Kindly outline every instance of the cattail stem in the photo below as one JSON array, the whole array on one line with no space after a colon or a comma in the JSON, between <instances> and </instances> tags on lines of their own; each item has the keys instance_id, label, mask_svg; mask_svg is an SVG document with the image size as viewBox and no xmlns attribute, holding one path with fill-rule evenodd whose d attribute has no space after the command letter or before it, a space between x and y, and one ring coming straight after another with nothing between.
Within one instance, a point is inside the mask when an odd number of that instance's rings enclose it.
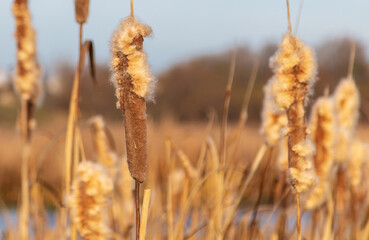
<instances>
[{"instance_id":1,"label":"cattail stem","mask_svg":"<svg viewBox=\"0 0 369 240\"><path fill-rule=\"evenodd\" d=\"M134 19L134 11L133 4L133 0L131 0L130 3L130 13L131 21L135 20Z\"/></svg>"},{"instance_id":2,"label":"cattail stem","mask_svg":"<svg viewBox=\"0 0 369 240\"><path fill-rule=\"evenodd\" d=\"M348 70L348 74L347 78L349 79L353 79L352 76L353 76L353 72L355 56L356 48L356 44L354 40L351 44L351 47L350 56Z\"/></svg>"},{"instance_id":3,"label":"cattail stem","mask_svg":"<svg viewBox=\"0 0 369 240\"><path fill-rule=\"evenodd\" d=\"M286 0L287 6L288 21L288 28L290 36L292 34L291 23L290 11L289 0Z\"/></svg>"},{"instance_id":4,"label":"cattail stem","mask_svg":"<svg viewBox=\"0 0 369 240\"><path fill-rule=\"evenodd\" d=\"M300 240L301 240L301 220L300 203L300 195L297 191L295 196L296 198L296 204L297 214L296 218L297 217L296 221L297 225L297 239Z\"/></svg>"},{"instance_id":5,"label":"cattail stem","mask_svg":"<svg viewBox=\"0 0 369 240\"><path fill-rule=\"evenodd\" d=\"M140 213L139 196L140 186L140 182L139 182L135 180L135 198L136 216L136 240L139 240L140 238Z\"/></svg>"},{"instance_id":6,"label":"cattail stem","mask_svg":"<svg viewBox=\"0 0 369 240\"><path fill-rule=\"evenodd\" d=\"M20 122L21 126L22 136L22 154L21 177L21 202L19 222L20 234L20 240L29 240L29 232L28 228L29 224L29 211L30 213L29 206L30 195L29 188L29 171L28 173L29 168L30 148L30 141L29 118L29 101L22 99L21 104Z\"/></svg>"}]
</instances>

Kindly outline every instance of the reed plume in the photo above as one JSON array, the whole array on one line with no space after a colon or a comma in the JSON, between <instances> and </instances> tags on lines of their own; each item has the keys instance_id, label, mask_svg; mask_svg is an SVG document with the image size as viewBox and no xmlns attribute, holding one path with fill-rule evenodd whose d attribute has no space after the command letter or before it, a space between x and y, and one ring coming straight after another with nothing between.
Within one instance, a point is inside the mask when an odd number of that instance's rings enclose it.
<instances>
[{"instance_id":1,"label":"reed plume","mask_svg":"<svg viewBox=\"0 0 369 240\"><path fill-rule=\"evenodd\" d=\"M279 108L287 111L288 125L288 145L289 167L288 174L289 180L294 190L298 193L304 192L310 189L314 182L315 177L309 169L311 164L309 164L308 159L314 153L314 147L310 142L306 140L307 132L305 121L305 106L313 84L315 80L316 69L314 56L312 50L296 37L290 34L286 34L283 39L279 50L271 62L274 73L273 79L271 84L272 94Z\"/></svg>"},{"instance_id":2,"label":"reed plume","mask_svg":"<svg viewBox=\"0 0 369 240\"><path fill-rule=\"evenodd\" d=\"M338 163L346 162L350 157L350 148L352 143L355 127L356 129L359 114L358 112L360 103L359 100L359 92L355 83L352 77L348 77L348 78L341 80L335 91L334 97L335 101L335 105L337 113L338 135L337 145L335 158Z\"/></svg>"},{"instance_id":3,"label":"reed plume","mask_svg":"<svg viewBox=\"0 0 369 240\"><path fill-rule=\"evenodd\" d=\"M81 236L82 237L87 240L104 240L109 238L110 232L108 225L107 212L108 205L110 202L109 198L110 198L113 188L113 184L112 180L108 175L102 166L88 161L79 164L77 170L76 178L73 180L72 189L72 195L69 197L68 202L71 209L72 216L72 220L76 225L78 231Z\"/></svg>"},{"instance_id":4,"label":"reed plume","mask_svg":"<svg viewBox=\"0 0 369 240\"><path fill-rule=\"evenodd\" d=\"M144 38L150 35L152 31L150 27L141 23L135 18L130 17L122 20L118 28L113 34L111 46L112 56L113 54L111 63L116 81L116 95L118 99L117 107L123 110L126 136L126 144L129 170L133 178L137 181L141 183L145 180L147 163L147 136L146 113L146 99L150 99L153 93L152 88L154 82L146 59L146 55L143 49L143 44Z\"/></svg>"}]
</instances>

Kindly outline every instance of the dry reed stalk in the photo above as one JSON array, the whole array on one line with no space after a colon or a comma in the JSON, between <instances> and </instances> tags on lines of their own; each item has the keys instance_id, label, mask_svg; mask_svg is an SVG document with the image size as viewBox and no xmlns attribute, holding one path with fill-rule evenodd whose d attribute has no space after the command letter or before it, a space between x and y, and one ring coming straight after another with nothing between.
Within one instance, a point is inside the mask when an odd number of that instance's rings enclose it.
<instances>
[{"instance_id":1,"label":"dry reed stalk","mask_svg":"<svg viewBox=\"0 0 369 240\"><path fill-rule=\"evenodd\" d=\"M33 117L33 109L36 104L41 89L40 78L41 73L36 54L36 36L35 31L31 24L31 15L28 9L28 0L14 0L12 10L15 20L16 29L14 35L17 41L16 65L14 79L16 90L19 92L21 100L21 107L19 119L19 126L21 134L22 144L21 184L21 202L19 220L19 225L20 239L25 240L29 239L29 222L30 206L29 175L30 167L29 163L30 159L30 150L32 126L34 122ZM36 167L31 170L33 176L36 176ZM35 233L38 234L38 229L36 224L34 228ZM32 206L36 208L36 214L39 206L36 206L37 202L34 203L36 204ZM33 217L35 221L39 218L35 215ZM32 199L33 203L36 199Z\"/></svg>"},{"instance_id":2,"label":"dry reed stalk","mask_svg":"<svg viewBox=\"0 0 369 240\"><path fill-rule=\"evenodd\" d=\"M166 140L165 145L165 150L166 161L169 167L169 169L167 177L167 200L166 198L167 204L166 208L167 212L167 228L168 240L174 240L174 222L173 218L172 189L172 172L174 167L174 163L172 160L171 155L171 146L172 144L170 140Z\"/></svg>"},{"instance_id":3,"label":"dry reed stalk","mask_svg":"<svg viewBox=\"0 0 369 240\"><path fill-rule=\"evenodd\" d=\"M182 181L177 183L177 185L182 184L183 182L183 189L180 204L179 208L180 210L180 214L183 215L187 214L188 213L184 212L184 206L187 200L190 186L190 181L188 178L184 178L184 182L184 184L182 179ZM179 233L175 233L175 236L177 236L181 239L185 238L184 237L185 224L183 223L177 228L178 232Z\"/></svg>"},{"instance_id":4,"label":"dry reed stalk","mask_svg":"<svg viewBox=\"0 0 369 240\"><path fill-rule=\"evenodd\" d=\"M251 74L249 79L248 82L243 100L236 130L234 134L234 143L234 147L230 160L233 160L234 158L240 143L242 130L243 130L247 120L248 116L248 108L250 101L253 89L254 89L254 84L256 80L258 71L259 69L260 60L261 59L257 58L253 65Z\"/></svg>"},{"instance_id":5,"label":"dry reed stalk","mask_svg":"<svg viewBox=\"0 0 369 240\"><path fill-rule=\"evenodd\" d=\"M243 198L243 196L252 179L262 160L268 148L264 143L259 149L253 161L252 162L251 168L248 175L246 179L243 183L240 190L238 197L235 199L234 203L231 207L228 212L228 214L225 218L224 223L222 229L222 235L225 236L225 235L228 230L231 223L234 218L237 209Z\"/></svg>"},{"instance_id":6,"label":"dry reed stalk","mask_svg":"<svg viewBox=\"0 0 369 240\"><path fill-rule=\"evenodd\" d=\"M220 147L219 156L221 165L224 165L226 160L226 156L227 136L227 129L228 113L231 95L235 69L237 52L236 49L236 45L233 50L232 57L230 66L230 70L226 87L225 91L223 107L222 112L222 118L220 131Z\"/></svg>"},{"instance_id":7,"label":"dry reed stalk","mask_svg":"<svg viewBox=\"0 0 369 240\"><path fill-rule=\"evenodd\" d=\"M326 216L325 222L322 235L322 240L328 240L332 239L332 228L334 213L334 206L333 200L331 194L329 194L329 196L327 200L326 208L326 212L325 216Z\"/></svg>"},{"instance_id":8,"label":"dry reed stalk","mask_svg":"<svg viewBox=\"0 0 369 240\"><path fill-rule=\"evenodd\" d=\"M272 85L272 94L278 106L287 112L288 122L288 160L289 164L288 175L288 179L296 194L297 210L297 220L298 240L301 239L299 195L308 190L315 184L315 175L310 171L310 166L308 159L312 154L314 150L310 142L306 140L307 130L305 123L305 104L311 88L315 81L316 67L313 51L295 36L291 35L291 28L289 6L288 0L287 1L289 27L289 33L284 36L279 50L271 62L274 73Z\"/></svg>"},{"instance_id":9,"label":"dry reed stalk","mask_svg":"<svg viewBox=\"0 0 369 240\"><path fill-rule=\"evenodd\" d=\"M257 215L259 207L261 203L261 200L265 183L266 179L266 175L272 158L273 148L271 148L267 156L267 161L261 177L258 193L258 196L253 209L252 217L249 224L248 229L249 227L249 239L252 240L255 235L254 234L256 230L260 231L260 227L257 221Z\"/></svg>"},{"instance_id":10,"label":"dry reed stalk","mask_svg":"<svg viewBox=\"0 0 369 240\"><path fill-rule=\"evenodd\" d=\"M146 230L148 216L149 210L150 199L151 193L151 189L145 189L144 192L142 208L142 216L140 226L140 239L138 240L145 240L146 238L146 234L147 228Z\"/></svg>"},{"instance_id":11,"label":"dry reed stalk","mask_svg":"<svg viewBox=\"0 0 369 240\"><path fill-rule=\"evenodd\" d=\"M209 211L210 215L208 231L206 235L209 239L221 239L222 235L222 227L223 207L224 183L224 175L222 171L218 171L217 174L214 174L208 178L204 185L203 191L204 197L204 201ZM219 155L214 142L212 138L208 136L207 141L208 150L210 154L209 156L210 160L206 162L206 166L205 168L207 173L210 173L211 171L219 169L221 163L220 162Z\"/></svg>"},{"instance_id":12,"label":"dry reed stalk","mask_svg":"<svg viewBox=\"0 0 369 240\"><path fill-rule=\"evenodd\" d=\"M200 175L198 170L194 167L193 166L190 160L186 154L181 150L183 149L179 149L177 145L172 142L171 141L171 145L173 149L179 158L180 161L183 167L186 171L187 175L193 180L194 180L198 179Z\"/></svg>"},{"instance_id":13,"label":"dry reed stalk","mask_svg":"<svg viewBox=\"0 0 369 240\"><path fill-rule=\"evenodd\" d=\"M93 140L94 144L97 154L99 162L108 169L109 169L109 173L112 178L114 179L116 174L117 156L112 150L110 144L109 146L109 141L108 137L106 133L106 128L105 123L102 117L100 116L95 116L89 120L90 123L93 136Z\"/></svg>"},{"instance_id":14,"label":"dry reed stalk","mask_svg":"<svg viewBox=\"0 0 369 240\"><path fill-rule=\"evenodd\" d=\"M113 189L113 182L106 172L106 170L100 165L87 161L86 162L80 163L77 170L77 175L73 181L72 190L72 194L69 198L68 201L72 214L72 219L79 233L84 239L89 240L107 239L110 235L110 231L107 225L107 218L106 220L108 206L110 202L109 199Z\"/></svg>"}]
</instances>

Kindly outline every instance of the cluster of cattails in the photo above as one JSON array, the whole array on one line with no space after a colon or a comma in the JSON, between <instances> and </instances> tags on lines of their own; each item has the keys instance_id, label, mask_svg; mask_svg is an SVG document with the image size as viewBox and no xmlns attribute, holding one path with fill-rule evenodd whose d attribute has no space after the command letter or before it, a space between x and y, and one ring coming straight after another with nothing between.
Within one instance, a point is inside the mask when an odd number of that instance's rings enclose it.
<instances>
[{"instance_id":1,"label":"cluster of cattails","mask_svg":"<svg viewBox=\"0 0 369 240\"><path fill-rule=\"evenodd\" d=\"M324 96L318 98L312 108L309 126L308 129L305 123L307 116L305 109L315 77L315 60L311 49L307 47L296 37L289 34L284 37L279 50L271 61L274 72L273 78L269 80L264 89L265 95L262 116L262 125L261 132L267 145L271 147L279 145L279 165L282 170L288 170L288 179L296 193L308 192L304 198L304 209L309 210L316 210L323 206L327 208L328 214L324 231L324 236L328 236L332 230L329 225L333 218L331 207L332 203L328 202L336 193L336 209L342 216L345 202L351 199L353 207L358 201L357 192L364 193L359 190L362 185L364 170L368 162L368 145L355 136L359 112L359 92L353 79L352 75L341 81L333 94L329 97L327 89ZM355 206L350 220L356 222ZM318 212L314 212L312 221L315 223ZM356 234L355 228L352 232ZM349 193L352 197L348 198Z\"/></svg>"}]
</instances>

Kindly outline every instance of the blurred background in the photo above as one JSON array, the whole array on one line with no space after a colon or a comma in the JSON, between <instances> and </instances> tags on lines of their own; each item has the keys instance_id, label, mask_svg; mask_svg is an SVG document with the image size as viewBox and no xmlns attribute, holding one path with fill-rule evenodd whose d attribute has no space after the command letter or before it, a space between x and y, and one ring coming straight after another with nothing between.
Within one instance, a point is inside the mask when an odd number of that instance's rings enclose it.
<instances>
[{"instance_id":1,"label":"blurred background","mask_svg":"<svg viewBox=\"0 0 369 240\"><path fill-rule=\"evenodd\" d=\"M143 22L151 26L154 32L152 38L145 39L144 46L154 74L158 81L155 99L148 107L152 130L149 134L149 146L157 152L155 158L161 158L164 138L172 137L184 150L188 149L189 155L196 155L198 151L192 151L193 145L200 146L199 141L192 140L212 117L218 122L223 102L225 88L229 72L232 48L237 47L237 55L234 82L229 112L230 125L237 121L253 65L258 58L260 65L249 107L248 137L253 136L257 144L260 139L258 131L263 94L262 87L272 75L269 65L269 59L274 54L283 35L287 30L286 4L284 0L202 0L172 1L135 0L135 16ZM40 170L40 176L58 188L63 155L63 138L72 82L78 55L78 26L75 22L73 1L30 0L30 9L32 13L32 23L37 32L38 55L43 71L42 79L44 88L43 96L35 115L38 124L35 134L33 157ZM352 41L356 41L356 53L354 76L362 95L361 121L365 123L368 112L369 88L369 33L367 29L369 2L365 0L348 1L338 0L318 0L298 1L291 1L292 29L303 40L315 50L318 64L318 81L315 87L314 97L321 95L326 87L333 90L339 80L347 75L350 47ZM109 40L122 18L129 15L129 0L98 1L91 0L89 20L85 26L84 39L93 39L97 69L97 85L93 84L86 68L82 81L80 101L81 110L80 117L84 132L87 151L91 145L86 120L95 115L103 115L108 122L119 153L124 154L122 119L121 111L115 108L114 87L111 80ZM15 62L14 18L11 14L11 1L0 1L0 198L15 202L18 198L20 154L20 139L15 127L19 103L12 85L12 74Z\"/></svg>"}]
</instances>

